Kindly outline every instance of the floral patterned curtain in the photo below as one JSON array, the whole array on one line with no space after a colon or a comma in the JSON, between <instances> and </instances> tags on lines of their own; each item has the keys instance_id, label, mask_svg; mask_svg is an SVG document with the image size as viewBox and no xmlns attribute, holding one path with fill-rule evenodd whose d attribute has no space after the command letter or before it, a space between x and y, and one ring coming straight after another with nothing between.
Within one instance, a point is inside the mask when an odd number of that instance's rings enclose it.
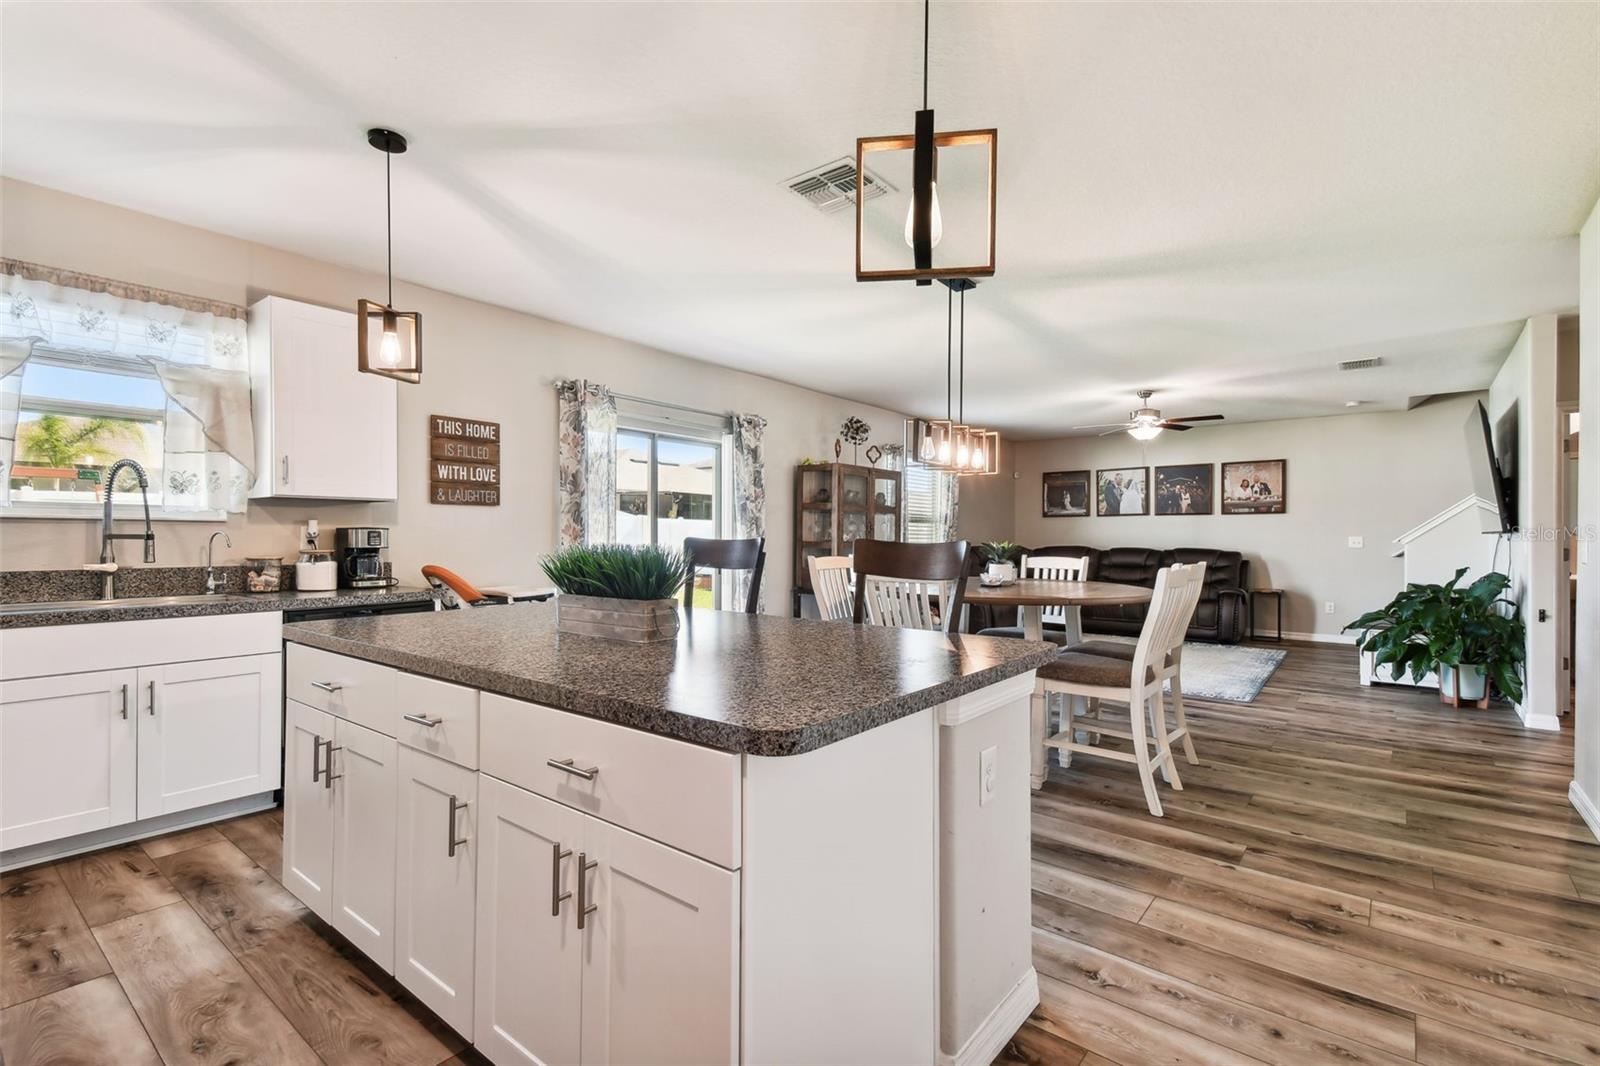
<instances>
[{"instance_id":1,"label":"floral patterned curtain","mask_svg":"<svg viewBox=\"0 0 1600 1066\"><path fill-rule=\"evenodd\" d=\"M559 408L558 477L558 546L611 543L615 539L615 488L618 422L616 401L608 387L581 379L562 379L555 382Z\"/></svg>"},{"instance_id":2,"label":"floral patterned curtain","mask_svg":"<svg viewBox=\"0 0 1600 1066\"><path fill-rule=\"evenodd\" d=\"M80 359L85 366L153 374L165 392L164 453L160 478L162 505L165 510L243 512L254 476L255 452L244 308L12 260L0 260L0 463L10 478L26 366L43 353L52 361ZM0 491L0 506L8 501L9 493Z\"/></svg>"},{"instance_id":3,"label":"floral patterned curtain","mask_svg":"<svg viewBox=\"0 0 1600 1066\"><path fill-rule=\"evenodd\" d=\"M767 422L762 416L748 414L732 414L729 419L729 432L732 448L733 538L764 537L766 499L762 436ZM748 594L750 571L734 571L732 603L742 608Z\"/></svg>"}]
</instances>

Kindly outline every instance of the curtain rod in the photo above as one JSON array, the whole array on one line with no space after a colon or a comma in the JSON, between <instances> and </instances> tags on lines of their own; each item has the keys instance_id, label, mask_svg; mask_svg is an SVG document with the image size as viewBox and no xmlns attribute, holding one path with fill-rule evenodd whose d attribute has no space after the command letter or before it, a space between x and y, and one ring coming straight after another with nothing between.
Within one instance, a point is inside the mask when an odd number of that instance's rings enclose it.
<instances>
[{"instance_id":1,"label":"curtain rod","mask_svg":"<svg viewBox=\"0 0 1600 1066\"><path fill-rule=\"evenodd\" d=\"M715 418L726 419L732 417L732 412L719 412L696 408L613 391L612 395L616 399L629 401L693 414L709 416Z\"/></svg>"}]
</instances>

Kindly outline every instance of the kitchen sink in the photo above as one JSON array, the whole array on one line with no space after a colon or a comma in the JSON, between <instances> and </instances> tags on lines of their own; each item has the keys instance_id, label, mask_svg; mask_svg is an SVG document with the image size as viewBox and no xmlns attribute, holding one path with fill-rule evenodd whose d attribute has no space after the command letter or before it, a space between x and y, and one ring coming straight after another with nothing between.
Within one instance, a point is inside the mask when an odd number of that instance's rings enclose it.
<instances>
[{"instance_id":1,"label":"kitchen sink","mask_svg":"<svg viewBox=\"0 0 1600 1066\"><path fill-rule=\"evenodd\" d=\"M59 612L81 612L112 609L126 609L235 601L249 597L239 594L195 594L151 597L131 597L121 598L0 604L0 615L33 614Z\"/></svg>"}]
</instances>

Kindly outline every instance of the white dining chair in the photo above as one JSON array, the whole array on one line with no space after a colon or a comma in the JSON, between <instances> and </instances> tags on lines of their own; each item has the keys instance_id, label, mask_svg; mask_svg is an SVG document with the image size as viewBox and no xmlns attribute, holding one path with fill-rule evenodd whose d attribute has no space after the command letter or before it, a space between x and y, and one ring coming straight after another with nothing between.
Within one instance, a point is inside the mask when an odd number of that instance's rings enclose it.
<instances>
[{"instance_id":1,"label":"white dining chair","mask_svg":"<svg viewBox=\"0 0 1600 1066\"><path fill-rule=\"evenodd\" d=\"M1156 769L1175 791L1183 788L1170 744L1188 737L1187 727L1180 714L1177 731L1167 731L1163 689L1168 678L1176 678L1180 667L1183 641L1204 583L1205 564L1167 566L1158 573L1154 592L1139 639L1130 659L1069 649L1038 670L1032 703L1033 775L1036 787L1044 781L1046 751L1052 748L1065 753L1088 755L1136 764L1150 812L1159 817L1163 813L1154 779ZM1121 730L1096 719L1091 728L1094 733L1126 739L1133 745L1131 753L1077 741L1072 714L1065 715L1059 732L1050 734L1047 727L1048 696L1057 693L1096 700L1127 699L1129 710L1129 729Z\"/></svg>"},{"instance_id":2,"label":"white dining chair","mask_svg":"<svg viewBox=\"0 0 1600 1066\"><path fill-rule=\"evenodd\" d=\"M853 588L854 580L851 556L809 556L807 560L812 589L820 619L826 621L850 621L853 613Z\"/></svg>"}]
</instances>

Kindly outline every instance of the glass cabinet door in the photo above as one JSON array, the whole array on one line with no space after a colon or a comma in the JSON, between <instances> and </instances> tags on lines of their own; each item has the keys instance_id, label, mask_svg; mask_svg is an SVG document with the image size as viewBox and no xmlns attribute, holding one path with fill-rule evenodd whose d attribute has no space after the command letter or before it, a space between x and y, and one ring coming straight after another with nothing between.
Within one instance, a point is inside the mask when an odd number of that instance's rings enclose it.
<instances>
[{"instance_id":1,"label":"glass cabinet door","mask_svg":"<svg viewBox=\"0 0 1600 1066\"><path fill-rule=\"evenodd\" d=\"M841 479L842 491L841 505L847 509L853 508L862 510L866 509L868 502L868 478L863 474L846 473Z\"/></svg>"}]
</instances>

